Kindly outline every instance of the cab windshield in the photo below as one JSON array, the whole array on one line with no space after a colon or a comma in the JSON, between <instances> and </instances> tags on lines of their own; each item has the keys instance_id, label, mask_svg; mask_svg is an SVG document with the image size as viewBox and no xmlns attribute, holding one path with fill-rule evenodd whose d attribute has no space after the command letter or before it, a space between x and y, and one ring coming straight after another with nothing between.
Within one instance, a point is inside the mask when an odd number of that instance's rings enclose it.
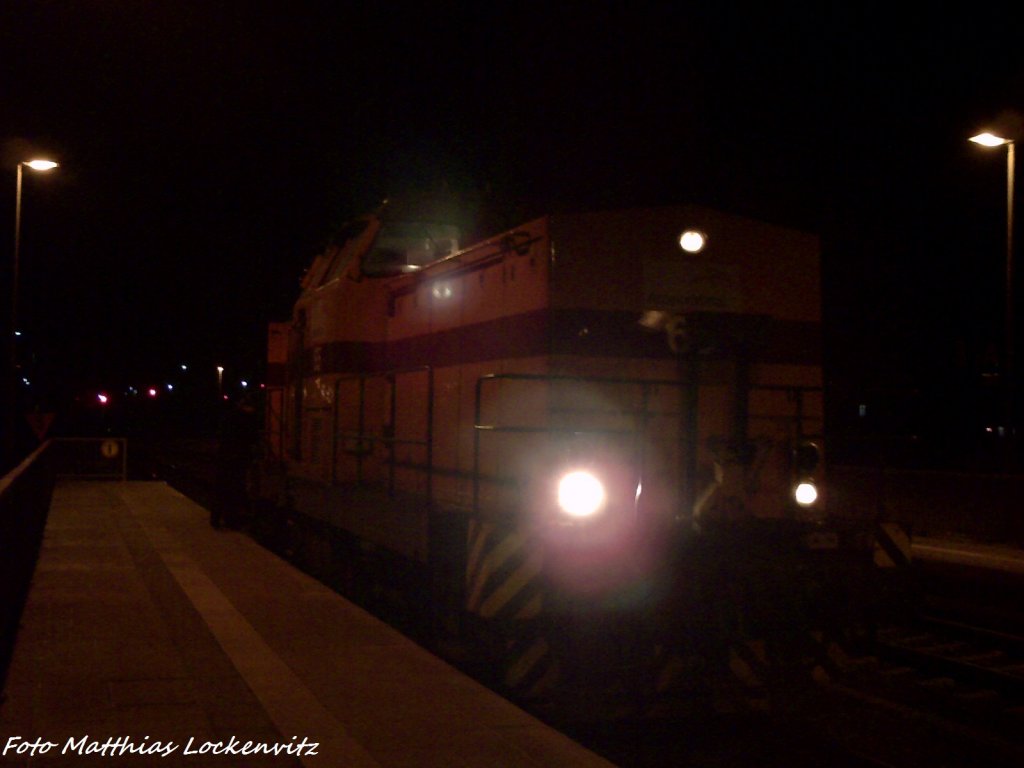
<instances>
[{"instance_id":1,"label":"cab windshield","mask_svg":"<svg viewBox=\"0 0 1024 768\"><path fill-rule=\"evenodd\" d=\"M452 225L429 222L406 222L385 222L372 247L363 259L362 272L368 276L390 276L415 271L458 250L458 228Z\"/></svg>"}]
</instances>

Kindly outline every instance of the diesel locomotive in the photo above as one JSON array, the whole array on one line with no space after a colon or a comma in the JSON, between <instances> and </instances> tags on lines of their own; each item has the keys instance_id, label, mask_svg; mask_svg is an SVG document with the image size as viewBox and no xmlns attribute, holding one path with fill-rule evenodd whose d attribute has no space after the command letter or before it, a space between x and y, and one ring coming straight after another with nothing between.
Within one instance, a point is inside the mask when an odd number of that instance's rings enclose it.
<instances>
[{"instance_id":1,"label":"diesel locomotive","mask_svg":"<svg viewBox=\"0 0 1024 768\"><path fill-rule=\"evenodd\" d=\"M870 560L870 541L858 530L830 519L825 471L819 240L806 233L695 205L544 216L469 245L458 227L439 216L386 205L345 225L306 271L292 318L269 326L264 452L254 490L285 524L289 552L344 588L380 596L401 580L434 636L468 638L495 683L525 698L571 689L591 702L629 688L634 703L673 686L708 691L707 678L766 666L811 669L820 661L803 639L848 624L855 570Z\"/></svg>"}]
</instances>

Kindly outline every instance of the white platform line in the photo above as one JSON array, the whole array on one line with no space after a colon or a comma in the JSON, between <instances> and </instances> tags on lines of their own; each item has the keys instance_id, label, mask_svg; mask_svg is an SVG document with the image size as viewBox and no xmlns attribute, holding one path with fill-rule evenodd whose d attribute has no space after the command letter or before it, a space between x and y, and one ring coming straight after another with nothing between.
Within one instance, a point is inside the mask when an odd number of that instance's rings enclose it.
<instances>
[{"instance_id":1,"label":"white platform line","mask_svg":"<svg viewBox=\"0 0 1024 768\"><path fill-rule=\"evenodd\" d=\"M122 498L175 580L201 616L239 673L259 700L287 743L293 736L319 742L318 754L298 757L304 766L326 766L350 768L381 768L379 764L365 748L348 734L345 728L320 702L303 682L263 639L258 632L199 566L179 545L176 539L162 526L155 526L137 513L130 499L122 492Z\"/></svg>"}]
</instances>

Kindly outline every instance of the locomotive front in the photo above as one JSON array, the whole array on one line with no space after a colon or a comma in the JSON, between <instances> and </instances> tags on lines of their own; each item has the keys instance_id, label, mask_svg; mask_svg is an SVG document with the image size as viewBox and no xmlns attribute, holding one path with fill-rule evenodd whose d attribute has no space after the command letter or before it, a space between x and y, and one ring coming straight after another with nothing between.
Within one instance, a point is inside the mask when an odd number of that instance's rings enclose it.
<instances>
[{"instance_id":1,"label":"locomotive front","mask_svg":"<svg viewBox=\"0 0 1024 768\"><path fill-rule=\"evenodd\" d=\"M282 385L272 391L270 457L284 472L290 506L304 536L335 541L320 558L330 562L343 552L394 564L429 592L433 626L479 639L500 682L523 696L593 685L593 669L628 669L613 687L656 686L656 657L705 670L728 659L729 648L776 628L810 628L822 612L798 594L821 589L842 542L824 523L819 251L816 237L704 208L685 206L541 218L463 249L456 229L432 219L381 212L352 224L311 269L288 330L278 325L276 352Z\"/></svg>"}]
</instances>

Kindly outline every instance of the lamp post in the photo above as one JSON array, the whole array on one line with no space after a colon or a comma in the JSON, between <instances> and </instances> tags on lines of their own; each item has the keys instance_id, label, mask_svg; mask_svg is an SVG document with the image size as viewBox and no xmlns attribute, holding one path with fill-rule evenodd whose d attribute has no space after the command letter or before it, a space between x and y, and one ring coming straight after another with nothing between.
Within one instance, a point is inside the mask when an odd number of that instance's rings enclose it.
<instances>
[{"instance_id":1,"label":"lamp post","mask_svg":"<svg viewBox=\"0 0 1024 768\"><path fill-rule=\"evenodd\" d=\"M1007 146L1007 196L1006 241L1005 268L1006 272L1005 285L1005 325L1004 336L1005 378L1004 389L1007 426L1011 439L1015 437L1014 391L1015 377L1015 344L1013 282L1013 242L1015 155L1015 144L1013 140L986 132L973 136L969 140L985 147Z\"/></svg>"},{"instance_id":2,"label":"lamp post","mask_svg":"<svg viewBox=\"0 0 1024 768\"><path fill-rule=\"evenodd\" d=\"M16 172L15 225L11 282L10 323L8 345L10 369L8 379L9 392L8 397L5 449L8 459L14 459L15 441L14 436L15 428L17 392L17 344L16 344L21 223L23 167L34 171L45 172L58 167L58 163L44 159L33 160L18 162Z\"/></svg>"},{"instance_id":3,"label":"lamp post","mask_svg":"<svg viewBox=\"0 0 1024 768\"><path fill-rule=\"evenodd\" d=\"M18 287L21 218L22 182L24 166L41 173L58 167L58 163L50 160L40 159L27 161L19 162L17 166L15 210L15 227L13 261L12 282L11 317L11 365L13 370L17 368L16 353L16 346L13 340L17 329Z\"/></svg>"}]
</instances>

